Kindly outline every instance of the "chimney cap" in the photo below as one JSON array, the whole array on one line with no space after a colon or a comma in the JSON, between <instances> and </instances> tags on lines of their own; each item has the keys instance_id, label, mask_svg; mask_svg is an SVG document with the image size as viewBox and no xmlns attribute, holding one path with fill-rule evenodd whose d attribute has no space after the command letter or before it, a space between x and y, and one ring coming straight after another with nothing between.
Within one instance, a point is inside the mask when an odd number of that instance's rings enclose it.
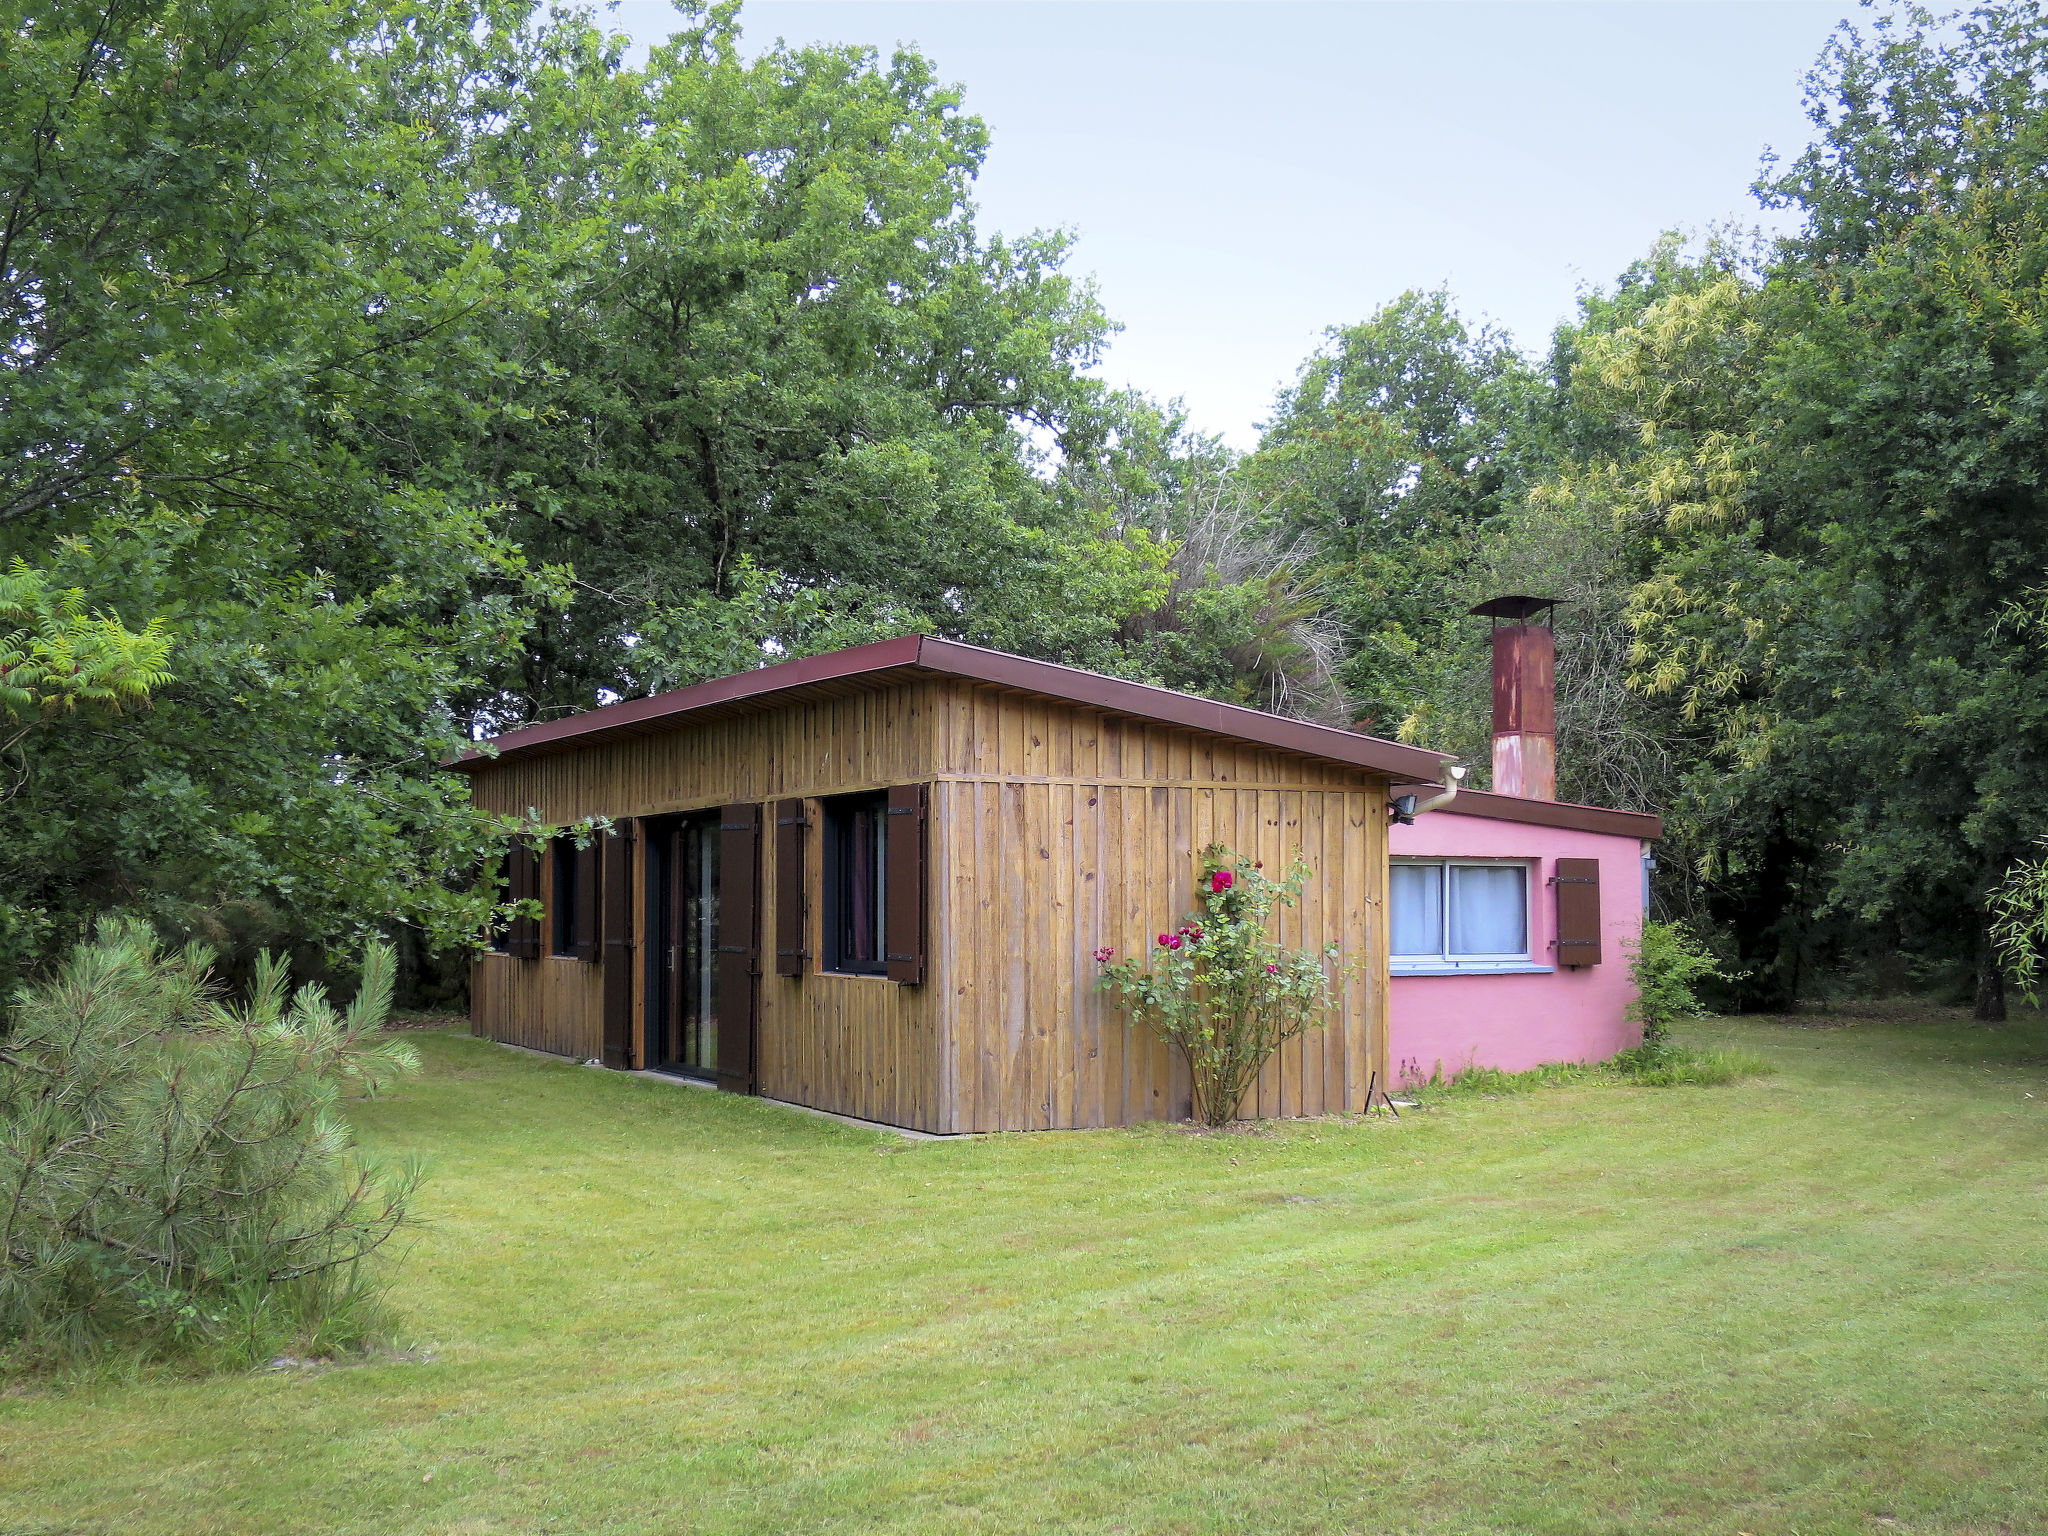
<instances>
[{"instance_id":1,"label":"chimney cap","mask_svg":"<svg viewBox=\"0 0 2048 1536\"><path fill-rule=\"evenodd\" d=\"M1469 613L1473 616L1507 619L1523 624L1564 600L1524 595L1506 595L1487 600L1470 609Z\"/></svg>"}]
</instances>

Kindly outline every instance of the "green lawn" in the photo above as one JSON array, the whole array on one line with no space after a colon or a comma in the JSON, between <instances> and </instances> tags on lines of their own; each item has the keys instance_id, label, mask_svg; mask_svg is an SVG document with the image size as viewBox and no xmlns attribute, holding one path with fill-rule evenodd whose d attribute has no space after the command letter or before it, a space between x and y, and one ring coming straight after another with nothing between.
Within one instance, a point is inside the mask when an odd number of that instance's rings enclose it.
<instances>
[{"instance_id":1,"label":"green lawn","mask_svg":"<svg viewBox=\"0 0 2048 1536\"><path fill-rule=\"evenodd\" d=\"M427 1158L426 1220L395 1293L419 1358L205 1380L164 1378L0 1395L0 1532L1511 1532L2024 1532L2048 1528L2048 1032L2037 1018L1988 1031L1948 1014L1866 1013L1797 1025L1735 1021L1697 1037L1766 1053L1781 1073L1735 1089L1581 1087L1447 1103L1399 1122L1291 1122L1258 1134L1202 1136L1160 1129L911 1144L767 1105L540 1060L454 1035L421 1036L429 1071L402 1094L359 1110L365 1143Z\"/></svg>"}]
</instances>

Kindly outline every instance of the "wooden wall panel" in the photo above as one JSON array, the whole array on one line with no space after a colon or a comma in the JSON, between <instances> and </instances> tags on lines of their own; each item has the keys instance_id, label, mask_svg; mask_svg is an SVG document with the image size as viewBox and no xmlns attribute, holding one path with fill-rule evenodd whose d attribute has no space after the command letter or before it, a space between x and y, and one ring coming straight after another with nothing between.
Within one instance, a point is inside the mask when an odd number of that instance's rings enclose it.
<instances>
[{"instance_id":1,"label":"wooden wall panel","mask_svg":"<svg viewBox=\"0 0 2048 1536\"><path fill-rule=\"evenodd\" d=\"M806 918L807 971L799 976L763 975L756 1059L758 1091L763 1095L847 1115L923 1130L941 1130L948 1115L941 1091L943 967L937 963L938 945L924 985L903 986L879 977L829 974L815 969L823 950L823 901L812 900ZM815 798L807 798L805 813L812 825L804 844L802 876L815 892L822 883L822 812ZM778 870L767 860L763 898L765 909L774 910ZM829 763L822 751L812 763Z\"/></svg>"},{"instance_id":2,"label":"wooden wall panel","mask_svg":"<svg viewBox=\"0 0 2048 1536\"><path fill-rule=\"evenodd\" d=\"M1382 923L1385 783L1374 775L1228 741L1006 695L985 685L962 683L936 734L942 780L934 797L934 881L946 891L945 925L947 1037L953 1053L945 1130L988 1131L1116 1124L1188 1115L1191 1095L1186 1068L1157 1038L1131 1029L1094 989L1097 946L1139 955L1192 908L1198 851L1217 840L1260 860L1276 875L1301 855L1315 870L1300 908L1283 913L1280 931L1288 943L1340 946L1339 1005L1328 1026L1284 1047L1243 1106L1245 1114L1301 1115L1362 1108L1367 1075L1384 1055L1387 987Z\"/></svg>"},{"instance_id":3,"label":"wooden wall panel","mask_svg":"<svg viewBox=\"0 0 2048 1536\"><path fill-rule=\"evenodd\" d=\"M948 683L937 680L831 699L809 701L541 757L482 767L472 772L474 798L481 808L515 816L532 810L545 822L565 823L587 816L655 816L742 801L842 793L930 779L937 708Z\"/></svg>"},{"instance_id":4,"label":"wooden wall panel","mask_svg":"<svg viewBox=\"0 0 2048 1536\"><path fill-rule=\"evenodd\" d=\"M546 953L554 936L552 920L540 922L542 957L525 961L495 951L478 957L472 964L472 1025L484 1037L585 1060L603 1055L602 966ZM554 910L555 859L546 854L539 860L541 900L550 919Z\"/></svg>"},{"instance_id":5,"label":"wooden wall panel","mask_svg":"<svg viewBox=\"0 0 2048 1536\"><path fill-rule=\"evenodd\" d=\"M549 957L528 961L492 952L476 959L472 971L472 1022L477 1033L491 1039L583 1060L602 1056L602 968L569 958Z\"/></svg>"}]
</instances>

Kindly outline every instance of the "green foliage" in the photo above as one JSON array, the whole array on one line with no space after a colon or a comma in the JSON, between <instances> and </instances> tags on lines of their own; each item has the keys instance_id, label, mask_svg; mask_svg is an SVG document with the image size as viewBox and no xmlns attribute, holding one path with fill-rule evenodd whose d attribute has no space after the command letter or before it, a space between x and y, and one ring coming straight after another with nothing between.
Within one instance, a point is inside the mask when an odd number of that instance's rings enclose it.
<instances>
[{"instance_id":1,"label":"green foliage","mask_svg":"<svg viewBox=\"0 0 2048 1536\"><path fill-rule=\"evenodd\" d=\"M1641 1027L1643 1050L1654 1053L1668 1044L1672 1028L1683 1020L1698 1017L1704 1012L1696 987L1703 979L1722 976L1716 957L1677 924L1646 921L1630 960L1630 977L1635 993L1626 1016Z\"/></svg>"},{"instance_id":2,"label":"green foliage","mask_svg":"<svg viewBox=\"0 0 2048 1536\"><path fill-rule=\"evenodd\" d=\"M2048 956L2048 858L2039 853L2017 860L1990 894L1991 932L2007 978L2020 989L2030 1005L2038 1007L2044 956ZM2035 847L2048 853L2048 839L2037 841Z\"/></svg>"},{"instance_id":3,"label":"green foliage","mask_svg":"<svg viewBox=\"0 0 2048 1536\"><path fill-rule=\"evenodd\" d=\"M1334 944L1320 954L1286 947L1269 932L1277 908L1296 905L1312 871L1300 861L1278 882L1265 876L1260 865L1218 844L1203 850L1197 881L1199 906L1175 931L1160 934L1144 962L1131 958L1116 962L1107 948L1096 953L1103 970L1097 986L1117 1000L1131 1026L1151 1029L1186 1058L1192 1074L1195 1116L1208 1126L1221 1126L1234 1119L1266 1063L1285 1042L1318 1025L1335 1000L1329 966L1338 958Z\"/></svg>"},{"instance_id":4,"label":"green foliage","mask_svg":"<svg viewBox=\"0 0 2048 1536\"><path fill-rule=\"evenodd\" d=\"M482 925L493 826L467 809L465 784L439 766L468 736L468 714L535 614L565 590L506 540L471 458L479 417L495 409L502 361L476 345L475 318L501 298L505 281L451 158L474 100L459 58L488 32L468 6L285 5L266 0L126 0L110 5L59 4L7 34L0 78L0 194L14 213L0 259L0 553L27 561L53 592L86 591L108 625L169 648L149 708L20 737L0 764L0 976L51 957L108 909L144 913L170 931L231 936L251 913L256 940L347 951L401 925L446 944Z\"/></svg>"},{"instance_id":5,"label":"green foliage","mask_svg":"<svg viewBox=\"0 0 2048 1536\"><path fill-rule=\"evenodd\" d=\"M682 30L634 68L586 16L564 15L509 36L468 170L495 213L490 233L506 265L531 278L493 325L492 347L530 363L504 381L513 408L490 420L478 457L530 556L575 564L579 600L528 638L517 686L523 713L591 704L601 689L631 696L701 672L801 653L856 635L919 628L1040 654L1077 655L1111 637L1130 603L1089 577L1096 527L1059 491L1030 435L1087 434L1101 389L1083 376L1110 330L1088 286L1064 275L1065 236L981 237L968 198L989 135L916 52L827 47L743 49L736 6L685 7ZM676 637L707 628L725 639L698 658Z\"/></svg>"},{"instance_id":6,"label":"green foliage","mask_svg":"<svg viewBox=\"0 0 2048 1536\"><path fill-rule=\"evenodd\" d=\"M137 704L170 679L164 668L170 645L161 619L152 619L139 631L129 631L115 618L87 612L82 589L52 590L47 577L16 557L10 569L0 575L0 623L21 626L0 633L0 709L18 715L31 710L70 710L82 703L118 710L123 703Z\"/></svg>"},{"instance_id":7,"label":"green foliage","mask_svg":"<svg viewBox=\"0 0 2048 1536\"><path fill-rule=\"evenodd\" d=\"M488 923L501 827L469 810L466 783L440 766L475 734L748 665L915 627L1124 670L1119 626L1158 599L1163 546L1104 535L1104 515L1058 474L1065 443L1099 443L1102 388L1083 376L1109 329L1087 285L1062 274L1063 237L982 238L967 199L987 135L918 54L835 48L742 50L735 6L684 8L678 34L637 65L583 13L546 14L525 0L302 5L273 0L60 4L0 42L0 196L13 211L0 265L0 547L59 590L88 592L103 628L42 643L168 642L153 708L20 740L0 769L0 976L51 956L109 909L145 913L167 931L351 953L380 932L407 931L410 948L461 945Z\"/></svg>"},{"instance_id":8,"label":"green foliage","mask_svg":"<svg viewBox=\"0 0 2048 1536\"><path fill-rule=\"evenodd\" d=\"M1242 472L1287 538L1305 539L1348 642L1339 668L1353 716L1380 734L1419 734L1435 680L1432 657L1462 629L1471 628L1455 595L1480 546L1477 536L1506 507L1517 478L1513 431L1531 404L1536 380L1506 337L1488 328L1472 333L1441 291L1404 293L1358 326L1337 327L1277 402L1275 416Z\"/></svg>"},{"instance_id":9,"label":"green foliage","mask_svg":"<svg viewBox=\"0 0 2048 1536\"><path fill-rule=\"evenodd\" d=\"M416 1172L380 1172L356 1158L338 1103L345 1092L369 1093L418 1068L410 1045L376 1038L390 1005L394 965L388 946L369 949L357 998L342 1012L313 984L290 993L285 967L265 955L246 1005L224 1002L209 975L210 953L197 946L166 953L141 924L108 922L47 981L18 991L0 1059L0 1348L19 1361L43 1362L123 1353L247 1364L290 1342L324 1350L358 1344L376 1321L378 1282L370 1261L403 1226Z\"/></svg>"}]
</instances>

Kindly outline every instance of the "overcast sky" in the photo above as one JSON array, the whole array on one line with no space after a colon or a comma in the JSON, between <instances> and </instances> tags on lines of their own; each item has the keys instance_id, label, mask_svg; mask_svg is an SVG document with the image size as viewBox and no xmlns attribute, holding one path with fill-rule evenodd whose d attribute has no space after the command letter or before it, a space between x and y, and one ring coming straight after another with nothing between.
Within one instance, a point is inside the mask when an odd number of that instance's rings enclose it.
<instances>
[{"instance_id":1,"label":"overcast sky","mask_svg":"<svg viewBox=\"0 0 2048 1536\"><path fill-rule=\"evenodd\" d=\"M1357 321L1406 288L1448 284L1466 314L1503 324L1526 349L1539 349L1584 284L1606 284L1666 228L1765 222L1748 191L1767 145L1789 158L1807 141L1801 80L1849 3L1611 4L1070 3L1059 0L751 0L742 15L749 42L917 44L992 129L992 146L977 192L983 231L1067 227L1080 237L1072 268L1096 276L1108 311L1124 325L1101 372L1107 380L1186 401L1194 425L1249 448L1274 396L1329 326ZM674 13L660 0L624 0L610 21L644 43L674 30Z\"/></svg>"}]
</instances>

